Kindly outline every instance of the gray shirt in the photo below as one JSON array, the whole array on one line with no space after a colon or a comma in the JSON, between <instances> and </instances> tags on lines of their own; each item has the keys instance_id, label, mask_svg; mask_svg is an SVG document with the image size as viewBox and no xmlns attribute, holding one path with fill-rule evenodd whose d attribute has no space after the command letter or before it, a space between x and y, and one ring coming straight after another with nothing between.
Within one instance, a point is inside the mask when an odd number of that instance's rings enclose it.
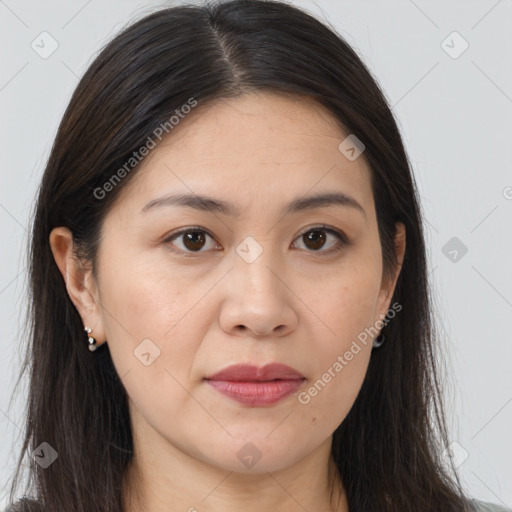
<instances>
[{"instance_id":1,"label":"gray shirt","mask_svg":"<svg viewBox=\"0 0 512 512\"><path fill-rule=\"evenodd\" d=\"M475 508L475 512L512 512L512 509L504 506L489 502L480 501L474 499L473 504Z\"/></svg>"}]
</instances>

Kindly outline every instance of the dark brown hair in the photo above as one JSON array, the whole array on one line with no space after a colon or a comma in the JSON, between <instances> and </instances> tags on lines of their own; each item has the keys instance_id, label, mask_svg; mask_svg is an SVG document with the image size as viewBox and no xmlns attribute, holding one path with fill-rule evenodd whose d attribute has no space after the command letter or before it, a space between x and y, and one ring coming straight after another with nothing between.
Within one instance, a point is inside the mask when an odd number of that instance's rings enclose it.
<instances>
[{"instance_id":1,"label":"dark brown hair","mask_svg":"<svg viewBox=\"0 0 512 512\"><path fill-rule=\"evenodd\" d=\"M90 357L80 316L69 297L48 243L52 228L66 225L71 231L80 256L95 266L103 218L138 170L137 165L101 200L94 194L173 113L193 97L200 106L221 98L230 98L261 89L308 97L327 109L350 132L365 144L364 157L370 165L385 275L389 275L395 263L393 242L397 220L406 224L407 242L405 257L392 301L403 305L400 314L383 329L387 343L373 353L362 388L350 412L334 433L332 454L347 492L350 512L382 511L460 512L470 510L454 468L443 464L442 451L449 445L435 350L437 341L428 286L424 237L417 191L396 122L382 91L360 58L341 36L312 16L284 2L256 0L237 0L165 8L130 25L104 47L81 79L64 114L38 192L29 252L30 294L27 355L20 377L28 371L30 382L25 438L10 496L11 502L17 493L23 458L28 457L29 476L24 493L37 499L43 510L54 512L122 512L121 481L133 451L126 392L112 362L107 346ZM59 458L45 470L30 455L44 441L58 452Z\"/></svg>"}]
</instances>

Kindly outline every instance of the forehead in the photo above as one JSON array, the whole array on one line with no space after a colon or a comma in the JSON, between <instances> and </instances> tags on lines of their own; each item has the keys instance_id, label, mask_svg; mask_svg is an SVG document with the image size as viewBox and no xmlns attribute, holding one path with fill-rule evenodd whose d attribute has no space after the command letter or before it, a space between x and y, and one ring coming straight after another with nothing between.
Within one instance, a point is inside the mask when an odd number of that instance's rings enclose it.
<instances>
[{"instance_id":1,"label":"forehead","mask_svg":"<svg viewBox=\"0 0 512 512\"><path fill-rule=\"evenodd\" d=\"M349 160L339 147L349 134L327 109L310 99L266 91L247 94L236 98L224 99L197 107L184 117L142 162L133 181L141 200L168 191L208 194L243 201L244 197L264 194L276 201L286 201L286 197L333 189L355 196L366 208L370 208L369 201L373 202L370 180L370 169L363 154L354 160Z\"/></svg>"}]
</instances>

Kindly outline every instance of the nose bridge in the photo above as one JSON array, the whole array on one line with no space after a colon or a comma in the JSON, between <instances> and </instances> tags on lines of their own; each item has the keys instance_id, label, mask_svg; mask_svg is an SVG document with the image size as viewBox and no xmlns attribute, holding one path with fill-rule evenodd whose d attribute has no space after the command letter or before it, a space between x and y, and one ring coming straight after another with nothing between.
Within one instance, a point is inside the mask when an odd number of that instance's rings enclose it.
<instances>
[{"instance_id":1,"label":"nose bridge","mask_svg":"<svg viewBox=\"0 0 512 512\"><path fill-rule=\"evenodd\" d=\"M270 333L276 327L292 323L294 315L286 295L286 289L278 276L282 267L279 255L279 251L272 247L271 237L260 238L261 243L252 236L248 236L235 248L234 277L234 290L230 285L227 292L231 297L229 309L233 327L242 325L250 329L256 334L262 335Z\"/></svg>"},{"instance_id":2,"label":"nose bridge","mask_svg":"<svg viewBox=\"0 0 512 512\"><path fill-rule=\"evenodd\" d=\"M277 252L271 246L271 237L266 237L264 241L261 236L259 241L253 236L249 234L235 249L235 271L240 273L242 277L241 281L251 292L263 292L275 289L277 284L275 281L279 281L274 273L271 269L274 267L280 267L280 263L275 256Z\"/></svg>"}]
</instances>

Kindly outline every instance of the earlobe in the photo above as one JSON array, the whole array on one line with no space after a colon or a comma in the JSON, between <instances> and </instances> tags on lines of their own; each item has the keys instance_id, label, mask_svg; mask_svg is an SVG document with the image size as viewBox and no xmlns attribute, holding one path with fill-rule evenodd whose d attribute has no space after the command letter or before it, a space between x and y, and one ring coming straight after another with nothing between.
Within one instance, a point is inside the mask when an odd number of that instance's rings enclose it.
<instances>
[{"instance_id":1,"label":"earlobe","mask_svg":"<svg viewBox=\"0 0 512 512\"><path fill-rule=\"evenodd\" d=\"M102 334L101 317L99 310L99 306L94 296L96 288L91 269L86 267L76 254L71 231L65 227L55 227L50 234L49 241L54 259L64 280L68 295L78 311L82 319L84 326L89 325L93 325L98 338Z\"/></svg>"}]
</instances>

